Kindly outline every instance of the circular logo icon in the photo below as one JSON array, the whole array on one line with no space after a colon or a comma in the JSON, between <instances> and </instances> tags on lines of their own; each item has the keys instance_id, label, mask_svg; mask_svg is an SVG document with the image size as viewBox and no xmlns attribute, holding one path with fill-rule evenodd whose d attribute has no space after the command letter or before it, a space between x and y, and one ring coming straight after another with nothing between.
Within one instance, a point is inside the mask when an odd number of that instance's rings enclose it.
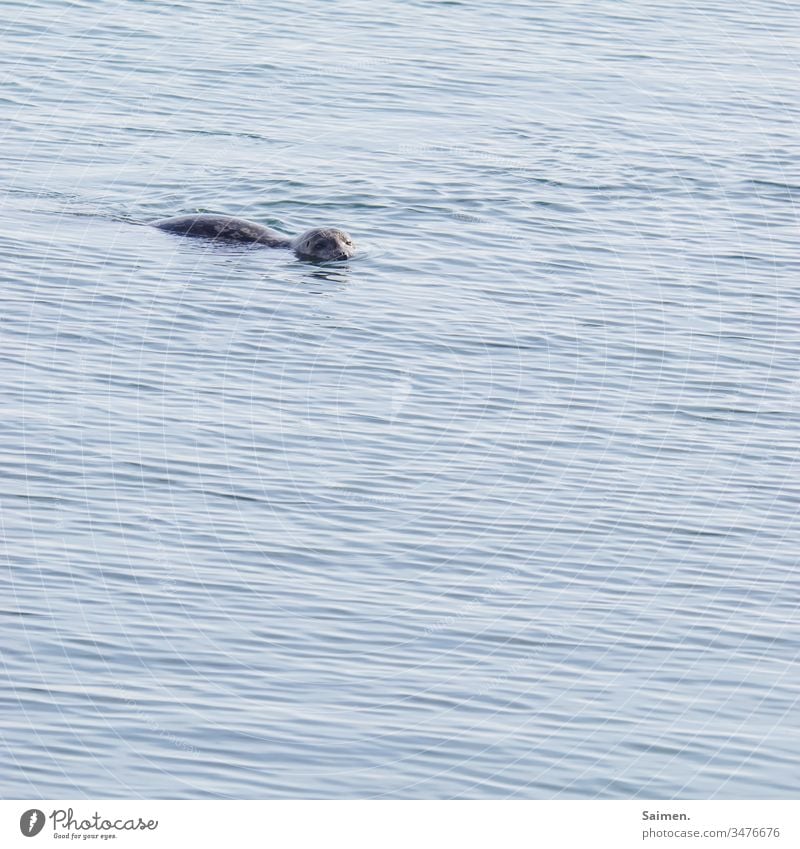
<instances>
[{"instance_id":1,"label":"circular logo icon","mask_svg":"<svg viewBox=\"0 0 800 849\"><path fill-rule=\"evenodd\" d=\"M45 822L45 815L40 809L29 809L22 814L20 818L20 829L23 835L30 837L38 835L44 826Z\"/></svg>"}]
</instances>

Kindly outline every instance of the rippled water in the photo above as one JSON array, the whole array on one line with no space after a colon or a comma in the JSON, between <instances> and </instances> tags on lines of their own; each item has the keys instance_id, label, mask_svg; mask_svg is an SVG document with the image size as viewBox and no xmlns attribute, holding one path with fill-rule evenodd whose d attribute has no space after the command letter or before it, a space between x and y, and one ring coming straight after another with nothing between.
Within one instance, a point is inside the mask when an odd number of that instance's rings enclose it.
<instances>
[{"instance_id":1,"label":"rippled water","mask_svg":"<svg viewBox=\"0 0 800 849\"><path fill-rule=\"evenodd\" d=\"M16 2L5 0L2 33L0 265L2 538L0 792L4 797L784 797L797 791L800 377L798 7L778 2L366 2ZM152 219L196 210L238 213L291 233L326 222L350 230L362 251L347 265L310 266L279 250L220 247L139 226Z\"/></svg>"}]
</instances>

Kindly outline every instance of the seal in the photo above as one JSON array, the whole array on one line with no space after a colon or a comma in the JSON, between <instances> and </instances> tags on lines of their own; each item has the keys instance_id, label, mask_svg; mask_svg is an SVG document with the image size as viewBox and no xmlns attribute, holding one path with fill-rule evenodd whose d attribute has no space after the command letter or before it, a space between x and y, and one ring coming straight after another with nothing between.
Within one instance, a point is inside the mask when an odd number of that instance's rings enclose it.
<instances>
[{"instance_id":1,"label":"seal","mask_svg":"<svg viewBox=\"0 0 800 849\"><path fill-rule=\"evenodd\" d=\"M168 232L188 236L266 245L270 247L291 248L299 258L321 261L343 260L355 255L355 247L349 235L337 228L317 228L309 230L294 238L289 238L263 225L235 217L209 214L198 214L164 219L152 222L153 226Z\"/></svg>"}]
</instances>

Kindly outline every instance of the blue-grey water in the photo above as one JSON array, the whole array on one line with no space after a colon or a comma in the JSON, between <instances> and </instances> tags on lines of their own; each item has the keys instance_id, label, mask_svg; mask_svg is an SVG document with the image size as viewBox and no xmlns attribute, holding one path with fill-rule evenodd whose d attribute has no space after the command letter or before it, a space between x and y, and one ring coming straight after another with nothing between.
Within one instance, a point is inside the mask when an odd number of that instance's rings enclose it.
<instances>
[{"instance_id":1,"label":"blue-grey water","mask_svg":"<svg viewBox=\"0 0 800 849\"><path fill-rule=\"evenodd\" d=\"M0 31L0 475L0 796L21 798L386 797L479 798L796 797L799 778L800 259L798 255L800 10L796 3L656 0L633 2L326 2L4 1ZM156 218L199 210L242 214L291 234L321 223L348 229L361 251L348 263L314 267L281 250L222 247L141 226Z\"/></svg>"}]
</instances>

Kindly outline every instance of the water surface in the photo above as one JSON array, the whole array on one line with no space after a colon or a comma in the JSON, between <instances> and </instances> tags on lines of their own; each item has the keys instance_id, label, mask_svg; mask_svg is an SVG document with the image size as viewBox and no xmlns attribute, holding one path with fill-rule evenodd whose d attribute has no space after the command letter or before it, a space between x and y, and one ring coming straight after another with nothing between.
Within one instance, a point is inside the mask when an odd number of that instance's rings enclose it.
<instances>
[{"instance_id":1,"label":"water surface","mask_svg":"<svg viewBox=\"0 0 800 849\"><path fill-rule=\"evenodd\" d=\"M0 563L0 795L7 797L781 798L797 795L798 755L800 334L797 5L774 2L407 2L290 2L8 2L3 5L0 230ZM320 223L348 229L363 250L347 265L311 266L284 251L217 246L152 230L144 221L199 210L245 215L291 234Z\"/></svg>"}]
</instances>

